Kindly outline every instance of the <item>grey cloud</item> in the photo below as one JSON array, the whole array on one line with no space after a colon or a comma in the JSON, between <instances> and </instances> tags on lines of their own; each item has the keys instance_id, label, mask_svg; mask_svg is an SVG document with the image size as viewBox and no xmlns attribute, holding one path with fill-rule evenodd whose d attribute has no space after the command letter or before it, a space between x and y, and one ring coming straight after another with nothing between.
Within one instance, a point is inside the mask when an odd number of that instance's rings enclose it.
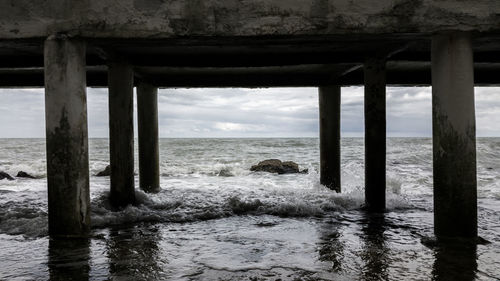
<instances>
[{"instance_id":1,"label":"grey cloud","mask_svg":"<svg viewBox=\"0 0 500 281\"><path fill-rule=\"evenodd\" d=\"M220 89L216 90L212 89L207 93L197 89L165 90L160 93L160 113L161 119L160 124L167 124L171 128L177 125L173 124L185 120L205 120L205 127L211 132L230 134L233 127L233 134L265 134L278 131L287 135L299 135L304 134L311 135L309 123L317 123L317 102L316 89L303 89ZM198 98L202 94L204 98ZM308 123L305 127L303 123ZM310 101L311 97L315 100Z\"/></svg>"},{"instance_id":2,"label":"grey cloud","mask_svg":"<svg viewBox=\"0 0 500 281\"><path fill-rule=\"evenodd\" d=\"M39 89L2 89L0 92L0 137L6 138L21 137L45 137L45 124L44 101L43 91Z\"/></svg>"},{"instance_id":3,"label":"grey cloud","mask_svg":"<svg viewBox=\"0 0 500 281\"><path fill-rule=\"evenodd\" d=\"M159 100L160 137L257 137L310 136L314 137L318 135L318 113L317 90L313 88L271 88L267 89L160 89ZM45 137L44 113L44 100L43 89L0 89L0 137ZM431 136L431 92L429 88L387 88L387 135L392 136ZM477 136L500 136L500 92L500 88L476 88ZM363 87L347 87L342 89L341 127L343 136L363 136L364 132L363 107ZM108 104L107 89L88 88L88 120L90 137L108 137Z\"/></svg>"}]
</instances>

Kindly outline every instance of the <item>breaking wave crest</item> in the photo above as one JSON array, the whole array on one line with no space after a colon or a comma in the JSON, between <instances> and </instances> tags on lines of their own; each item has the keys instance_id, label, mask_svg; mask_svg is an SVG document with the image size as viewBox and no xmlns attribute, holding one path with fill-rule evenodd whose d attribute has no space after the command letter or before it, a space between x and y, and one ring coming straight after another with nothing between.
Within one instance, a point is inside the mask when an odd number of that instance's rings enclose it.
<instances>
[{"instance_id":1,"label":"breaking wave crest","mask_svg":"<svg viewBox=\"0 0 500 281\"><path fill-rule=\"evenodd\" d=\"M269 215L284 217L310 218L317 217L332 216L344 211L362 208L364 198L362 192L357 190L343 194L338 194L323 187L306 189L262 188L252 191L240 188L210 189L191 188L165 189L157 194L149 194L136 190L136 204L117 211L112 209L109 202L109 191L103 191L93 198L91 204L91 219L93 228L104 228L112 226L145 223L180 223L209 220L234 216L250 215L254 216ZM21 234L28 237L38 237L47 235L47 203L29 204L25 201L8 203L0 206L0 233L15 235ZM397 194L390 194L388 204L390 210L403 210L413 207L407 200Z\"/></svg>"}]
</instances>

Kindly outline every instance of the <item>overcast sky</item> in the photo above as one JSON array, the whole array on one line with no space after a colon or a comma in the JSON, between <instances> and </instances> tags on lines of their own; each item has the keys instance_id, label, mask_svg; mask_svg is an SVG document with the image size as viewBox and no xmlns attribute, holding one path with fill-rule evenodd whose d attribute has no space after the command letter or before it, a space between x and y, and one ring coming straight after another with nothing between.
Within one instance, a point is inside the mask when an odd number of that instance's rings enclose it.
<instances>
[{"instance_id":1,"label":"overcast sky","mask_svg":"<svg viewBox=\"0 0 500 281\"><path fill-rule=\"evenodd\" d=\"M161 89L159 93L159 137L317 137L319 128L318 123L318 96L316 88L285 88L251 89L228 88L224 89ZM42 89L2 89L0 93L0 138L27 137L45 137L44 108L44 97ZM387 136L431 136L431 88L391 88L387 88ZM476 88L477 136L500 136L500 97L500 88ZM363 87L347 87L342 89L342 109L341 116L342 136L363 136L364 127L363 116ZM88 88L88 124L90 137L108 137L108 113L107 90Z\"/></svg>"}]
</instances>

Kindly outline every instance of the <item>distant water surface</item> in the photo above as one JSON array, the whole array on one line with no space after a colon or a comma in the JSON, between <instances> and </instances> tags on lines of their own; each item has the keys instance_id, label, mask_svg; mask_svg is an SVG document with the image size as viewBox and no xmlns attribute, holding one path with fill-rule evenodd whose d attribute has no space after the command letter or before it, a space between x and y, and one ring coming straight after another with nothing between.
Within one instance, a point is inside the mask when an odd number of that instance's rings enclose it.
<instances>
[{"instance_id":1,"label":"distant water surface","mask_svg":"<svg viewBox=\"0 0 500 281\"><path fill-rule=\"evenodd\" d=\"M477 246L460 244L435 247L423 242L433 235L432 191L432 141L426 138L389 138L387 146L387 184L388 212L383 215L369 215L360 210L364 200L363 138L342 138L342 194L337 194L319 185L319 141L313 138L301 139L161 139L160 144L161 180L162 191L157 194L146 194L137 189L138 204L117 212L110 211L108 200L109 179L92 176L109 164L108 139L90 139L89 144L93 235L90 239L61 241L50 240L47 235L47 207L45 145L44 139L0 139L0 169L14 175L21 170L42 178L0 181L0 280L169 280L472 280L500 280L500 138L478 139L478 177L479 235L491 243ZM249 172L250 166L269 158L296 161L300 167L310 169L308 174L280 175Z\"/></svg>"}]
</instances>

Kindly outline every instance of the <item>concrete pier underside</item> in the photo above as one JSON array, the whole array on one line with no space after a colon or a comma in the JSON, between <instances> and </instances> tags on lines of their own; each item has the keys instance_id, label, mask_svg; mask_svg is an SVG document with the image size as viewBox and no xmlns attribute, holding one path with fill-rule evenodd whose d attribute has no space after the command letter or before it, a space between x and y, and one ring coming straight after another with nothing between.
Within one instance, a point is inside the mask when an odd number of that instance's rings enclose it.
<instances>
[{"instance_id":1,"label":"concrete pier underside","mask_svg":"<svg viewBox=\"0 0 500 281\"><path fill-rule=\"evenodd\" d=\"M474 85L500 85L500 2L496 0L433 1L429 0L357 0L260 0L256 1L234 0L170 0L166 1L148 0L50 0L45 1L9 1L0 3L0 87L47 87L47 109L55 107L57 112L63 112L64 106L55 101L65 88L74 95L82 95L66 84L49 80L53 73L61 70L67 60L73 62L65 51L53 57L64 61L44 66L44 42L51 35L86 43L86 49L75 57L87 59L78 75L85 72L87 87L110 87L110 126L112 174L112 197L117 207L133 203L133 130L131 126L131 107L132 89L137 81L157 87L239 87L310 86L326 90L330 87L371 84L383 82L367 79L365 63L374 57L385 62L385 84L402 86L437 85L439 89L434 93L434 120L441 120L443 116L452 116L462 105L453 101L455 93L444 90L445 75L435 70L451 62L436 60L437 49L435 34L451 30L468 33L470 53L475 58L467 67L469 72L474 72L474 80L468 80L467 89ZM454 192L439 180L454 176L451 158L435 156L438 165L436 173L439 192ZM448 231L435 230L438 235L475 237L477 213L471 213L467 232L442 225ZM451 151L460 151L460 142L442 142L450 126L435 121L435 142L446 144ZM381 193L386 187L379 176L374 182L373 197L376 211L383 210ZM377 151L385 135L384 129L376 122L368 126L376 140L368 145ZM474 149L470 131L460 130L453 131L466 139L470 160ZM50 143L49 133L58 132L52 119L61 117L56 114L47 114L48 152ZM475 164L468 168L467 192L475 192L475 183L472 179ZM374 154L367 158L373 167L382 167L381 157ZM49 190L55 190L50 166L53 156L48 153ZM86 222L76 218L68 225L84 222L75 232L84 233L89 229ZM367 95L367 101L382 107L382 96ZM86 118L81 117L79 133L86 140ZM81 140L71 144L70 151L87 148ZM68 188L74 191L82 190L79 184L68 181ZM334 183L338 177L325 169L329 183ZM81 206L70 199L67 209L76 210ZM83 116L85 105L83 101L74 113ZM62 227L55 232L72 235L72 230ZM84 169L88 159L81 158L77 168ZM153 181L145 186L156 186L156 175L148 175ZM76 177L88 184L88 173ZM460 203L456 198L449 210L456 210ZM374 116L382 121L383 113L376 111ZM367 176L379 170L367 167ZM459 91L458 95L470 98L470 93ZM468 124L474 120L473 111L471 115L465 120ZM329 142L336 148L337 140L324 139ZM337 117L329 117L330 122L338 123ZM64 75L77 75L74 69ZM331 138L338 139L336 134L325 134ZM63 216L49 209L50 215ZM77 87L84 87L85 83L80 81ZM459 70L450 74L461 75ZM154 130L145 133L153 136Z\"/></svg>"},{"instance_id":2,"label":"concrete pier underside","mask_svg":"<svg viewBox=\"0 0 500 281\"><path fill-rule=\"evenodd\" d=\"M388 86L431 86L431 74L430 51L432 34L379 34L353 34L340 36L334 35L310 36L277 36L261 38L236 37L226 38L172 38L168 39L92 38L84 38L87 43L87 86L92 87L108 87L107 60L118 55L124 58L134 67L135 75L144 81L161 88L167 87L276 87L280 86L301 87L310 87L336 85L345 86L364 85L363 63L376 49L386 56L386 81ZM43 64L43 38L29 38L31 39L0 40L0 87L44 87ZM482 86L500 85L500 76L496 74L500 69L500 34L485 34L472 32L472 45L474 56L475 85Z\"/></svg>"},{"instance_id":3,"label":"concrete pier underside","mask_svg":"<svg viewBox=\"0 0 500 281\"><path fill-rule=\"evenodd\" d=\"M374 52L387 57L387 85L431 85L430 58L430 39L433 33L448 30L472 31L473 35L474 67L477 85L499 84L499 76L495 74L500 68L500 2L493 0L436 1L424 0L383 0L379 1L323 0L304 1L298 0L213 0L209 1L189 0L149 1L137 0L89 0L83 1L50 0L46 1L9 1L0 3L0 87L28 87L43 86L43 41L51 34L64 33L71 37L85 38L87 42L87 85L107 87L106 59L119 54L135 67L136 75L147 77L150 83L159 87L217 87L226 86L251 87L276 86L363 85L362 63Z\"/></svg>"}]
</instances>

